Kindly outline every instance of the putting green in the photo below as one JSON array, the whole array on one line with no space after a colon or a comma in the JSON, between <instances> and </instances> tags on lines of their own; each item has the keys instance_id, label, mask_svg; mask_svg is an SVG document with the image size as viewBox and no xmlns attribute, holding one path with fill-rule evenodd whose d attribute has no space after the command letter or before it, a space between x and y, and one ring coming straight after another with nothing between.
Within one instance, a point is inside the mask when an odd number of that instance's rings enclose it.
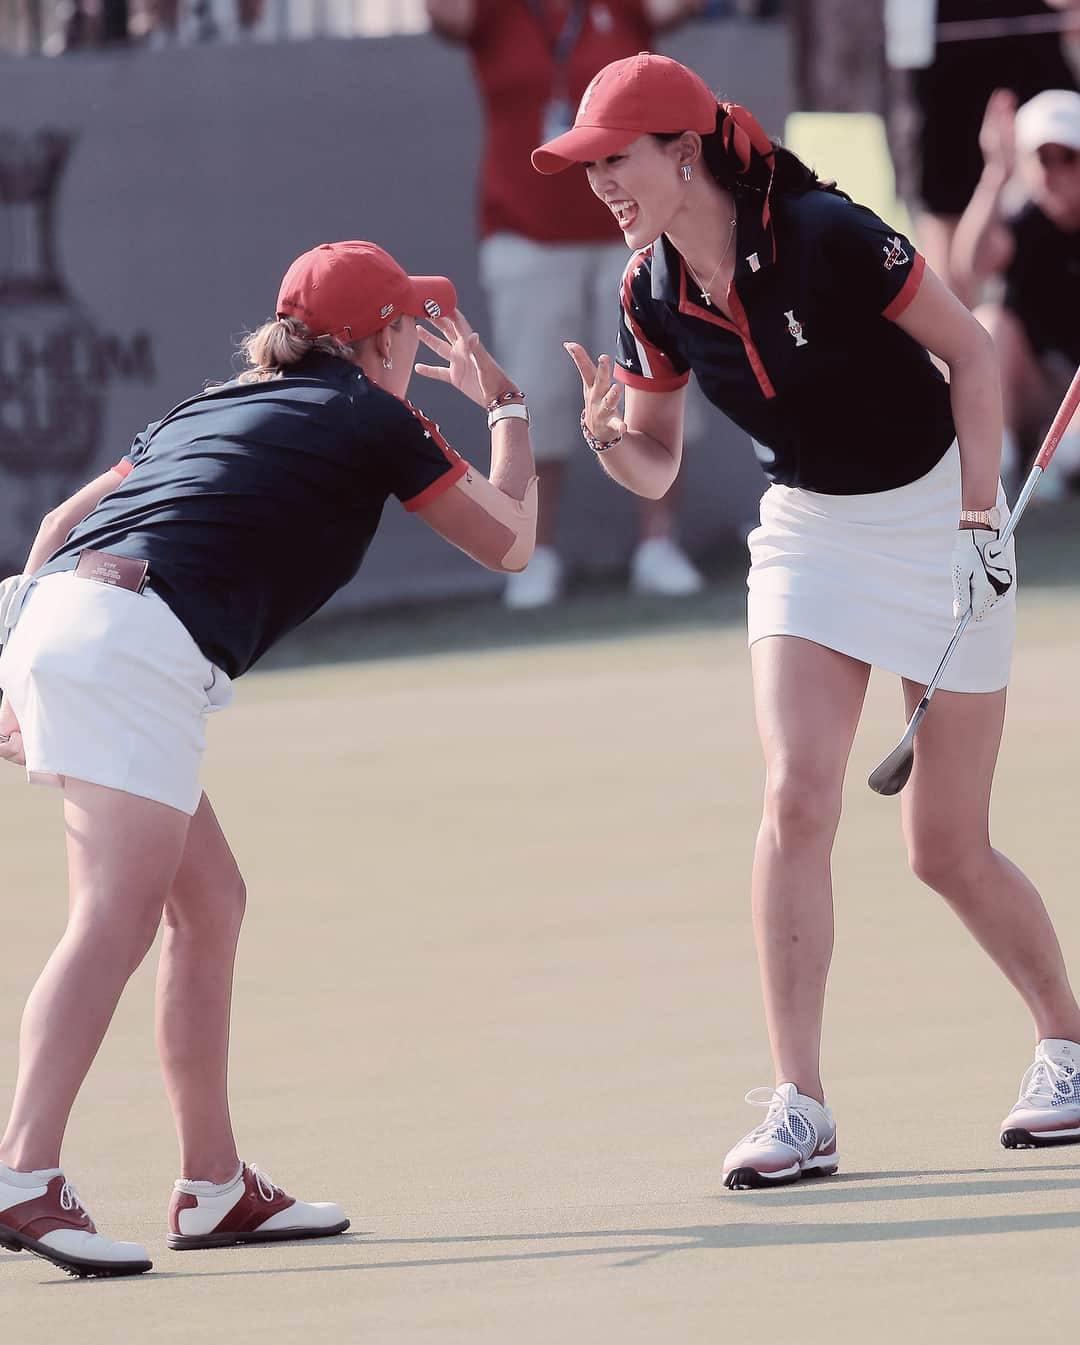
<instances>
[{"instance_id":1,"label":"putting green","mask_svg":"<svg viewBox=\"0 0 1080 1345\"><path fill-rule=\"evenodd\" d=\"M395 1345L622 1345L742 1341L780 1331L805 1344L926 1339L1012 1343L1025 1330L1072 1330L1080 1222L1080 1148L1007 1154L996 1133L1031 1054L1024 1008L943 905L906 872L895 800L872 795L864 777L903 729L898 687L877 675L854 752L835 860L837 943L827 1011L825 1070L839 1125L842 1173L827 1181L762 1194L722 1192L719 1166L725 1148L757 1119L741 1095L770 1079L746 893L762 783L741 630L700 628L706 608L689 608L686 627L605 638L267 672L244 679L236 706L213 723L204 779L250 884L237 984L231 1085L241 1150L298 1195L340 1200L354 1221L349 1234L326 1242L178 1254L166 1250L164 1218L176 1157L151 1043L152 958L136 975L72 1119L65 1164L102 1231L148 1245L156 1271L135 1281L75 1284L32 1257L0 1253L5 1336L19 1345L77 1337L91 1345L337 1340ZM1077 590L1059 585L1024 593L1012 699L994 809L995 841L1040 883L1074 971L1080 974L1080 909L1076 888ZM0 995L0 1109L7 1109L20 1005L64 920L59 797L0 774L4 859ZM1032 527L1033 568L1061 581L1075 544L1044 560Z\"/></svg>"}]
</instances>

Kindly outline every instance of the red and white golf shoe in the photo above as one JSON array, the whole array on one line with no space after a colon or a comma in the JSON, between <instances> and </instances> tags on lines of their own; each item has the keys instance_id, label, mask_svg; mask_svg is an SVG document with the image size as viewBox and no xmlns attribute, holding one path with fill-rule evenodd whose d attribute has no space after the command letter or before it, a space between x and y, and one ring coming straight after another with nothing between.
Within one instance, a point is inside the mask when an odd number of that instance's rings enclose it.
<instances>
[{"instance_id":1,"label":"red and white golf shoe","mask_svg":"<svg viewBox=\"0 0 1080 1345\"><path fill-rule=\"evenodd\" d=\"M97 1277L133 1275L151 1270L152 1264L145 1249L138 1244L114 1241L99 1234L74 1189L58 1168L18 1173L0 1169L0 1246L14 1252L26 1250L47 1260L74 1277Z\"/></svg>"},{"instance_id":2,"label":"red and white golf shoe","mask_svg":"<svg viewBox=\"0 0 1080 1345\"><path fill-rule=\"evenodd\" d=\"M838 1168L835 1121L830 1109L815 1099L799 1094L794 1084L784 1083L773 1089L763 1088L751 1090L746 1096L746 1101L769 1108L765 1120L746 1135L726 1155L723 1168L723 1185L732 1190L752 1189L791 1183L804 1177L832 1175Z\"/></svg>"},{"instance_id":3,"label":"red and white golf shoe","mask_svg":"<svg viewBox=\"0 0 1080 1345\"><path fill-rule=\"evenodd\" d=\"M331 1202L307 1203L288 1195L255 1165L243 1164L233 1182L220 1185L196 1180L176 1180L170 1204L168 1246L175 1250L213 1248L241 1244L326 1237L343 1232L350 1226L340 1206Z\"/></svg>"}]
</instances>

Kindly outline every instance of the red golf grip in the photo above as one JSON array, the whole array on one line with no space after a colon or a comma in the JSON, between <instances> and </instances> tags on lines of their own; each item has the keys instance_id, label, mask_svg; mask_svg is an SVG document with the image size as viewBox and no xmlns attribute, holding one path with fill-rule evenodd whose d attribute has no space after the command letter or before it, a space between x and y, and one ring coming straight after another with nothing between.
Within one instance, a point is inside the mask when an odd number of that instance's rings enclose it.
<instances>
[{"instance_id":1,"label":"red golf grip","mask_svg":"<svg viewBox=\"0 0 1080 1345\"><path fill-rule=\"evenodd\" d=\"M1045 470L1080 403L1080 368L1074 375L1064 399L1054 419L1033 465Z\"/></svg>"}]
</instances>

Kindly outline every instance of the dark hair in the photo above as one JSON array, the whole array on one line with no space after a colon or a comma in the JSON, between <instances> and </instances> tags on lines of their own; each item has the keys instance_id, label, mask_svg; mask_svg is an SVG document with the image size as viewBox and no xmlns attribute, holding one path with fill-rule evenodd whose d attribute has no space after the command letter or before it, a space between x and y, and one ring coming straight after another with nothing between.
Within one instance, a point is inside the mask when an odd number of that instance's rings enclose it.
<instances>
[{"instance_id":1,"label":"dark hair","mask_svg":"<svg viewBox=\"0 0 1080 1345\"><path fill-rule=\"evenodd\" d=\"M749 153L749 164L745 169L733 148L734 138L725 143L724 124L730 115L723 104L718 104L715 131L701 136L704 163L720 186L733 193L745 189L763 193L799 196L811 191L826 191L850 200L849 196L839 188L834 180L820 180L813 169L775 139L770 138L774 153L772 163L752 144ZM666 143L679 139L684 132L672 133L653 133L657 140Z\"/></svg>"}]
</instances>

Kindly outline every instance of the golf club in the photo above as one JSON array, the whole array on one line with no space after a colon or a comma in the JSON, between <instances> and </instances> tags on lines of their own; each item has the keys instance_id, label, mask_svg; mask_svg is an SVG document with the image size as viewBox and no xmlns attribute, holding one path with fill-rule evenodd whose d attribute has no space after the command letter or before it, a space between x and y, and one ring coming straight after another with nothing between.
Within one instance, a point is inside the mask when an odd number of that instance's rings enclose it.
<instances>
[{"instance_id":1,"label":"golf club","mask_svg":"<svg viewBox=\"0 0 1080 1345\"><path fill-rule=\"evenodd\" d=\"M875 768L867 779L871 789L882 795L894 795L904 787L910 775L914 760L914 738L931 700L957 645L971 618L970 608L960 619L935 672L907 725L904 735L896 746ZM1080 402L1080 369L1078 369L1055 417L1007 522L1000 535L1001 544L1006 543L1015 529L1042 475L1053 455Z\"/></svg>"}]
</instances>

